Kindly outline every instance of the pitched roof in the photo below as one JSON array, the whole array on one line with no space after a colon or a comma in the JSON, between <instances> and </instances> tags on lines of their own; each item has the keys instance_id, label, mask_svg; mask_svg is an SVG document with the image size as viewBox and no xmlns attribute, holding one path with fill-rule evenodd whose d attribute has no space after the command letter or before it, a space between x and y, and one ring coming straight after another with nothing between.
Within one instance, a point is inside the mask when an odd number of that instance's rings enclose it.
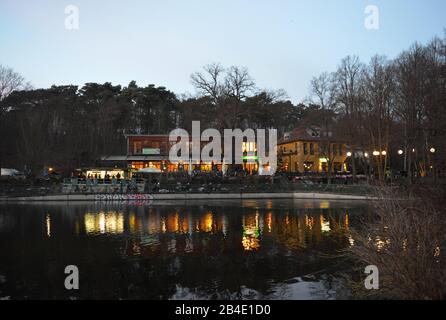
<instances>
[{"instance_id":1,"label":"pitched roof","mask_svg":"<svg viewBox=\"0 0 446 320\"><path fill-rule=\"evenodd\" d=\"M278 140L278 145L290 143L294 142L303 141L317 142L323 140L320 136L320 128L314 126L312 127L302 127L296 128L286 136L285 136ZM337 137L330 136L329 139L334 142L341 142L341 140L336 138Z\"/></svg>"}]
</instances>

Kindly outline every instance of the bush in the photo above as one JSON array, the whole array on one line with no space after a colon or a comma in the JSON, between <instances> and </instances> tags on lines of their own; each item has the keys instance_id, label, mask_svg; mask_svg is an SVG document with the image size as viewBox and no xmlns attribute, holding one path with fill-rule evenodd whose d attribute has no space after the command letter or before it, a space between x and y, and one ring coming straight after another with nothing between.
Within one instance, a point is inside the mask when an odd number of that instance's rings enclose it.
<instances>
[{"instance_id":1,"label":"bush","mask_svg":"<svg viewBox=\"0 0 446 320\"><path fill-rule=\"evenodd\" d=\"M446 194L444 188L422 187L405 192L406 198L408 193L414 196L408 200L401 200L401 193L396 194L385 189L381 190L381 194L378 201L374 202L375 215L364 222L360 230L353 231L354 245L350 247L349 252L362 266L363 271L365 265L375 265L379 268L380 289L375 292L367 292L368 295L377 294L379 298L400 299L446 299ZM364 289L356 293L366 293Z\"/></svg>"}]
</instances>

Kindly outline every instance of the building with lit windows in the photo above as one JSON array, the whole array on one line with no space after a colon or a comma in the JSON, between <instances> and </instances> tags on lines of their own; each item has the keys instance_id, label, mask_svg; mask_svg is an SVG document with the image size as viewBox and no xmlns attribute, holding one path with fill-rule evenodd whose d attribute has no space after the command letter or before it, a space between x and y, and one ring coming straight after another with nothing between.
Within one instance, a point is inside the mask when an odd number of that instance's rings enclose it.
<instances>
[{"instance_id":1,"label":"building with lit windows","mask_svg":"<svg viewBox=\"0 0 446 320\"><path fill-rule=\"evenodd\" d=\"M215 163L194 160L173 162L169 160L169 153L170 149L175 142L169 141L169 135L147 135L131 134L126 136L127 143L125 155L115 156L102 156L101 161L109 166L124 167L135 171L145 168L152 168L153 172L186 172L190 173L195 171L206 172L224 172L233 168L237 168L244 171L248 174L257 174L259 169L257 153L257 147L255 142L242 142L242 146L233 146L233 148L239 147L242 148L242 164L238 165L227 164L223 163L223 154L220 161ZM208 142L204 141L200 141L200 151ZM193 142L190 136L190 147L192 147ZM222 140L222 154L223 152L224 144Z\"/></svg>"},{"instance_id":2,"label":"building with lit windows","mask_svg":"<svg viewBox=\"0 0 446 320\"><path fill-rule=\"evenodd\" d=\"M328 171L328 164L331 163L332 167L332 172L345 172L345 163L347 156L345 143L335 139L330 132L321 133L321 130L317 127L309 127L307 128L298 128L290 132L284 134L283 138L278 141L278 164L281 171L291 173L322 173Z\"/></svg>"}]
</instances>

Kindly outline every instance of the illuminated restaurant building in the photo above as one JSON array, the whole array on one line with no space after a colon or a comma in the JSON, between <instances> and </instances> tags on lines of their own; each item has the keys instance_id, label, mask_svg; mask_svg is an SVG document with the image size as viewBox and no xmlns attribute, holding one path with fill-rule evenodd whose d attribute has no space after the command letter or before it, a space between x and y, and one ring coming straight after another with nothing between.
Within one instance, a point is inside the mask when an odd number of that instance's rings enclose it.
<instances>
[{"instance_id":1,"label":"illuminated restaurant building","mask_svg":"<svg viewBox=\"0 0 446 320\"><path fill-rule=\"evenodd\" d=\"M194 171L211 172L225 171L231 167L231 164L225 164L221 161L217 163L210 162L206 162L199 160L180 161L176 162L169 160L169 150L175 142L169 141L169 135L141 135L126 135L127 143L126 155L120 156L105 156L100 159L107 164L113 164L130 169L139 170L145 168L152 168L154 172L190 172ZM241 146L243 154L243 164L238 166L250 174L254 174L258 172L257 149L255 142L243 142ZM200 141L200 151L208 142L204 141ZM193 142L189 137L191 149ZM224 145L222 140L222 150Z\"/></svg>"},{"instance_id":2,"label":"illuminated restaurant building","mask_svg":"<svg viewBox=\"0 0 446 320\"><path fill-rule=\"evenodd\" d=\"M345 172L345 163L347 156L345 143L335 139L330 132L326 133L329 136L321 137L321 130L315 126L308 128L299 128L285 134L283 138L278 141L278 160L279 166L282 172L295 173L322 173L328 171L328 163L332 164L332 172Z\"/></svg>"}]
</instances>

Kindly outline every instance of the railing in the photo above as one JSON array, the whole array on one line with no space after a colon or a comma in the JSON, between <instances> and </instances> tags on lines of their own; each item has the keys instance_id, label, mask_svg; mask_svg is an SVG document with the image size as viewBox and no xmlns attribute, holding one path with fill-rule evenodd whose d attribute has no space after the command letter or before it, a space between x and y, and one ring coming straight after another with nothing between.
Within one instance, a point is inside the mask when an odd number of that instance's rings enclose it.
<instances>
[{"instance_id":1,"label":"railing","mask_svg":"<svg viewBox=\"0 0 446 320\"><path fill-rule=\"evenodd\" d=\"M323 177L311 177L307 176L297 179L285 175L272 178L264 176L224 177L209 174L205 174L193 177L176 175L171 177L161 177L157 180L134 179L130 180L122 179L110 179L106 180L96 179L66 179L60 184L47 184L40 186L15 186L11 185L2 187L0 194L18 196L23 196L57 194L126 194L159 193L254 193L311 192L334 193L356 195L373 194L375 187L365 181L359 185L357 179L355 185L347 177L343 180L332 180L333 184L327 184Z\"/></svg>"},{"instance_id":2,"label":"railing","mask_svg":"<svg viewBox=\"0 0 446 320\"><path fill-rule=\"evenodd\" d=\"M145 180L139 179L133 179L129 180L112 178L113 179L94 179L74 178L69 179L64 179L62 186L62 193L123 193L136 192L141 193L145 191Z\"/></svg>"}]
</instances>

